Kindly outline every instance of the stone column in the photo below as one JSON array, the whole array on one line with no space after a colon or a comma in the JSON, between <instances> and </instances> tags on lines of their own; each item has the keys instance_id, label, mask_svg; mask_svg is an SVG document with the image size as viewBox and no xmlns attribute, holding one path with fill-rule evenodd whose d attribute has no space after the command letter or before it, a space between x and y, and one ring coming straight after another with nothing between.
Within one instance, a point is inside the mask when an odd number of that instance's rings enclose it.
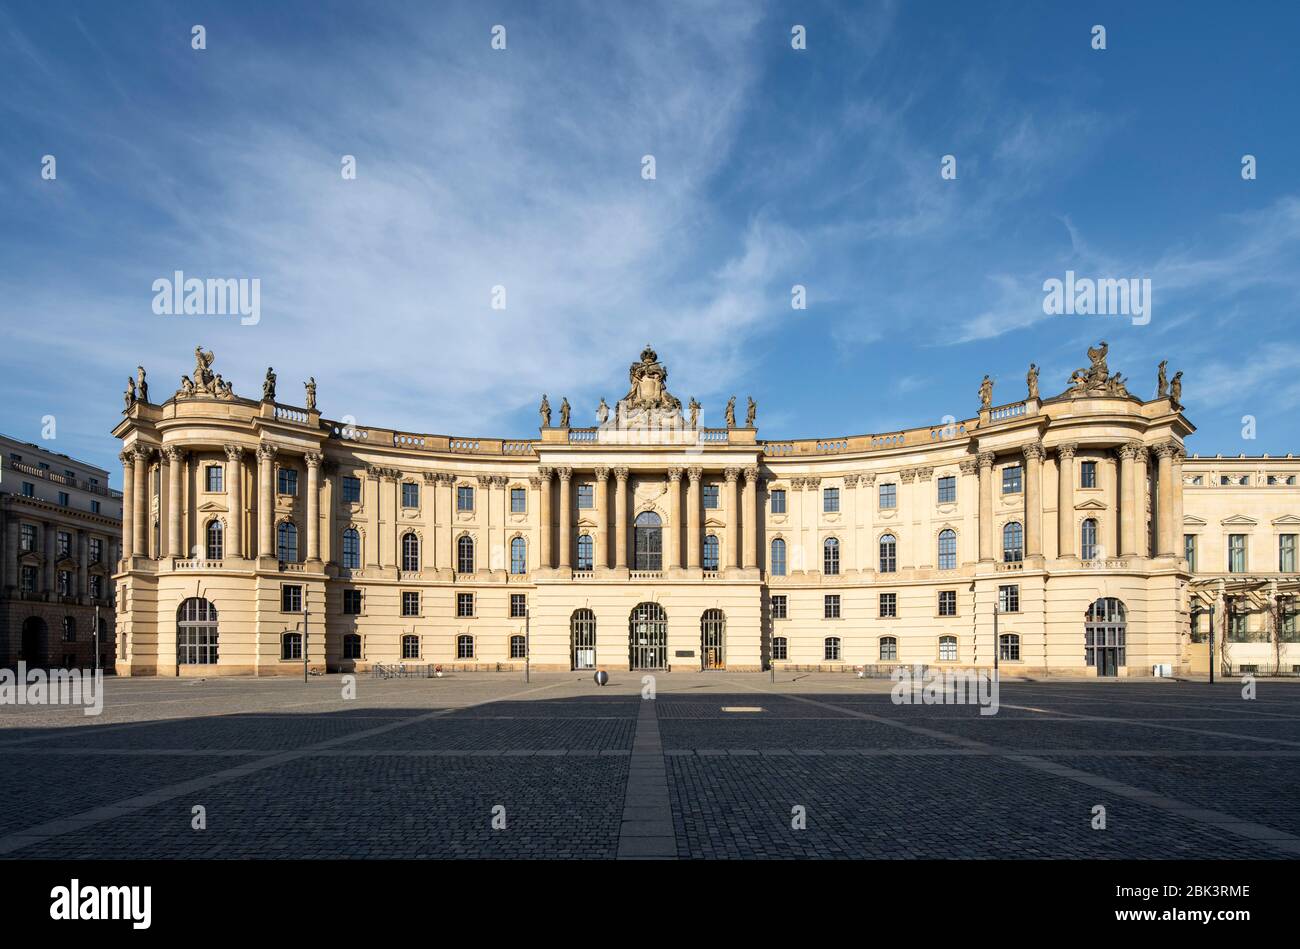
<instances>
[{"instance_id":1,"label":"stone column","mask_svg":"<svg viewBox=\"0 0 1300 949\"><path fill-rule=\"evenodd\" d=\"M244 554L242 542L243 512L242 485L242 458L244 449L237 445L225 445L225 452L228 462L226 477L226 488L229 510L229 527L225 552L226 558L242 558Z\"/></svg>"},{"instance_id":2,"label":"stone column","mask_svg":"<svg viewBox=\"0 0 1300 949\"><path fill-rule=\"evenodd\" d=\"M1185 553L1183 541L1183 525L1184 515L1183 504L1184 490L1182 464L1186 456L1185 450L1180 446L1176 446L1172 459L1172 483L1171 504L1172 522L1171 529L1174 543L1173 552L1176 557L1183 558Z\"/></svg>"},{"instance_id":3,"label":"stone column","mask_svg":"<svg viewBox=\"0 0 1300 949\"><path fill-rule=\"evenodd\" d=\"M441 538L438 520L438 474L433 472L424 472L422 476L421 519L425 526L426 539L421 545L422 569L437 572L440 559L438 549Z\"/></svg>"},{"instance_id":4,"label":"stone column","mask_svg":"<svg viewBox=\"0 0 1300 949\"><path fill-rule=\"evenodd\" d=\"M1173 517L1173 485L1172 462L1176 447L1171 441L1156 446L1154 450L1158 460L1158 478L1156 512L1157 557L1176 557Z\"/></svg>"},{"instance_id":5,"label":"stone column","mask_svg":"<svg viewBox=\"0 0 1300 949\"><path fill-rule=\"evenodd\" d=\"M1058 446L1058 558L1075 558L1074 529L1074 458L1077 447L1077 443L1068 443Z\"/></svg>"},{"instance_id":6,"label":"stone column","mask_svg":"<svg viewBox=\"0 0 1300 949\"><path fill-rule=\"evenodd\" d=\"M305 454L305 461L307 468L307 509L306 513L307 523L306 528L307 538L307 561L318 564L320 557L320 467L322 457L319 452L310 451Z\"/></svg>"},{"instance_id":7,"label":"stone column","mask_svg":"<svg viewBox=\"0 0 1300 949\"><path fill-rule=\"evenodd\" d=\"M860 506L857 487L861 475L855 473L850 473L843 476L844 488L842 492L841 505L843 521L843 556L842 573L856 573L861 569L858 554L858 513ZM758 555L760 565L763 561L762 552L760 548ZM758 513L761 518L763 512L761 502Z\"/></svg>"},{"instance_id":8,"label":"stone column","mask_svg":"<svg viewBox=\"0 0 1300 949\"><path fill-rule=\"evenodd\" d=\"M1137 555L1138 525L1139 519L1136 507L1136 474L1134 461L1140 446L1138 442L1129 442L1116 449L1120 459L1119 486L1120 530L1119 534L1120 556L1125 557Z\"/></svg>"},{"instance_id":9,"label":"stone column","mask_svg":"<svg viewBox=\"0 0 1300 949\"><path fill-rule=\"evenodd\" d=\"M744 528L745 542L742 546L742 568L756 568L763 562L759 546L761 534L759 527L761 514L758 489L759 471L758 466L749 466L744 469L745 480L743 509L748 522Z\"/></svg>"},{"instance_id":10,"label":"stone column","mask_svg":"<svg viewBox=\"0 0 1300 949\"><path fill-rule=\"evenodd\" d=\"M914 534L921 539L920 543L925 552L912 562L915 566L930 567L938 566L937 536L933 530L931 513L934 509L936 503L932 479L933 475L933 467L921 467L916 470L917 481L912 493L914 509Z\"/></svg>"},{"instance_id":11,"label":"stone column","mask_svg":"<svg viewBox=\"0 0 1300 949\"><path fill-rule=\"evenodd\" d=\"M259 493L258 498L258 526L257 557L272 558L276 556L273 531L274 507L274 465L276 454L276 448L268 444L261 444L257 449ZM375 538L370 537L366 546L373 550Z\"/></svg>"},{"instance_id":12,"label":"stone column","mask_svg":"<svg viewBox=\"0 0 1300 949\"><path fill-rule=\"evenodd\" d=\"M1149 451L1145 445L1140 445L1136 451L1134 484L1135 496L1134 504L1135 520L1135 531L1138 555L1145 558L1152 555L1152 547L1148 517L1149 513L1150 478L1149 469Z\"/></svg>"},{"instance_id":13,"label":"stone column","mask_svg":"<svg viewBox=\"0 0 1300 949\"><path fill-rule=\"evenodd\" d=\"M614 469L616 479L615 530L615 559L616 567L620 569L626 569L628 565L627 548L628 500L628 485L629 469L625 467L618 467Z\"/></svg>"},{"instance_id":14,"label":"stone column","mask_svg":"<svg viewBox=\"0 0 1300 949\"><path fill-rule=\"evenodd\" d=\"M183 451L177 447L169 446L163 449L168 464L168 508L167 531L167 555L172 558L182 558L184 554L183 538L181 533L183 465Z\"/></svg>"},{"instance_id":15,"label":"stone column","mask_svg":"<svg viewBox=\"0 0 1300 949\"><path fill-rule=\"evenodd\" d=\"M720 565L728 568L740 566L742 548L740 526L740 512L737 483L742 469L735 467L728 467L724 472L727 488L726 506L728 531L724 562Z\"/></svg>"},{"instance_id":16,"label":"stone column","mask_svg":"<svg viewBox=\"0 0 1300 949\"><path fill-rule=\"evenodd\" d=\"M1044 451L1041 442L1034 442L1024 447L1025 467L1025 557L1041 557L1043 553L1042 534L1042 462Z\"/></svg>"},{"instance_id":17,"label":"stone column","mask_svg":"<svg viewBox=\"0 0 1300 949\"><path fill-rule=\"evenodd\" d=\"M670 467L667 472L670 507L670 523L665 533L666 568L671 571L680 570L680 561L682 526L681 505L681 480L683 473L683 467Z\"/></svg>"},{"instance_id":18,"label":"stone column","mask_svg":"<svg viewBox=\"0 0 1300 949\"><path fill-rule=\"evenodd\" d=\"M147 495L148 481L148 458L149 452L145 449L137 446L134 450L134 502L132 531L134 552L139 556L147 557L149 549L147 530L149 507Z\"/></svg>"},{"instance_id":19,"label":"stone column","mask_svg":"<svg viewBox=\"0 0 1300 949\"><path fill-rule=\"evenodd\" d=\"M549 569L553 568L552 550L553 546L551 526L552 514L552 492L553 468L543 466L538 469L540 493L539 506L540 536L540 556L539 565L541 569Z\"/></svg>"},{"instance_id":20,"label":"stone column","mask_svg":"<svg viewBox=\"0 0 1300 949\"><path fill-rule=\"evenodd\" d=\"M122 521L121 542L121 559L127 562L128 567L134 551L134 470L133 453L124 450L118 455L123 467Z\"/></svg>"},{"instance_id":21,"label":"stone column","mask_svg":"<svg viewBox=\"0 0 1300 949\"><path fill-rule=\"evenodd\" d=\"M979 473L979 552L981 561L994 561L993 486L992 472L995 456L993 452L983 452L978 455Z\"/></svg>"},{"instance_id":22,"label":"stone column","mask_svg":"<svg viewBox=\"0 0 1300 949\"><path fill-rule=\"evenodd\" d=\"M958 480L958 510L963 512L976 511L977 517L980 504L980 487L978 477L979 464L977 458L967 458L959 463L960 476ZM963 563L978 561L982 532L977 524L977 529L973 532L964 530L959 536L959 555ZM868 557L875 557L874 553L868 551Z\"/></svg>"},{"instance_id":23,"label":"stone column","mask_svg":"<svg viewBox=\"0 0 1300 949\"><path fill-rule=\"evenodd\" d=\"M489 475L478 475L477 479L476 510L482 514L482 555L476 565L479 571L498 572L506 560L506 553L500 545L493 542L492 521L493 486L494 478ZM400 482L396 489L400 493Z\"/></svg>"},{"instance_id":24,"label":"stone column","mask_svg":"<svg viewBox=\"0 0 1300 949\"><path fill-rule=\"evenodd\" d=\"M78 570L77 587L75 592L78 597L85 598L88 594L89 538L85 531L78 530L75 536L77 547Z\"/></svg>"},{"instance_id":25,"label":"stone column","mask_svg":"<svg viewBox=\"0 0 1300 949\"><path fill-rule=\"evenodd\" d=\"M573 544L573 540L571 528L571 509L570 484L572 477L573 469L569 467L561 467L556 469L560 484L559 499L559 568L564 571L571 567L571 551Z\"/></svg>"},{"instance_id":26,"label":"stone column","mask_svg":"<svg viewBox=\"0 0 1300 949\"><path fill-rule=\"evenodd\" d=\"M687 566L691 569L699 569L701 565L701 535L700 531L701 493L700 485L703 473L702 466L692 466L688 469L689 481L687 496Z\"/></svg>"},{"instance_id":27,"label":"stone column","mask_svg":"<svg viewBox=\"0 0 1300 949\"><path fill-rule=\"evenodd\" d=\"M599 466L594 469L596 481L595 488L595 514L597 522L593 566L599 568L607 568L611 565L608 542L608 522L609 518L608 497L608 485L609 467Z\"/></svg>"},{"instance_id":28,"label":"stone column","mask_svg":"<svg viewBox=\"0 0 1300 949\"><path fill-rule=\"evenodd\" d=\"M805 571L820 573L824 565L822 549L818 541L818 528L821 502L820 477L807 477L802 480L803 493L800 499L800 544L803 555Z\"/></svg>"},{"instance_id":29,"label":"stone column","mask_svg":"<svg viewBox=\"0 0 1300 949\"><path fill-rule=\"evenodd\" d=\"M803 546L804 542L803 527L803 491L806 479L801 477L791 477L789 481L787 504L789 526L787 544L787 575L803 574L807 568Z\"/></svg>"},{"instance_id":30,"label":"stone column","mask_svg":"<svg viewBox=\"0 0 1300 949\"><path fill-rule=\"evenodd\" d=\"M877 501L875 473L868 472L860 474L861 491L855 500L855 523L854 532L857 537L856 545L857 551L855 563L863 574L875 574L877 565L876 556L870 536L870 524Z\"/></svg>"},{"instance_id":31,"label":"stone column","mask_svg":"<svg viewBox=\"0 0 1300 949\"><path fill-rule=\"evenodd\" d=\"M42 526L42 532L45 550L45 559L43 573L44 588L47 595L47 601L54 602L56 595L56 566L57 552L56 543L57 525L51 521L45 521ZM53 637L55 630L51 629L48 636ZM46 640L51 646L55 640L51 639Z\"/></svg>"}]
</instances>

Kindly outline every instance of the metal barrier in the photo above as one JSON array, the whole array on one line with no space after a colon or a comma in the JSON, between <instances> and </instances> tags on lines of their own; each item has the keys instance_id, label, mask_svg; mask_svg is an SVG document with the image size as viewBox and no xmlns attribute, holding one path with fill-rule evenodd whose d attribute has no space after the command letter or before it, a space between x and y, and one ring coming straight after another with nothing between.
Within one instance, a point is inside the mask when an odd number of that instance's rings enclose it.
<instances>
[{"instance_id":1,"label":"metal barrier","mask_svg":"<svg viewBox=\"0 0 1300 949\"><path fill-rule=\"evenodd\" d=\"M433 664L374 664L371 668L372 676L385 679L400 678L434 678L437 667Z\"/></svg>"}]
</instances>

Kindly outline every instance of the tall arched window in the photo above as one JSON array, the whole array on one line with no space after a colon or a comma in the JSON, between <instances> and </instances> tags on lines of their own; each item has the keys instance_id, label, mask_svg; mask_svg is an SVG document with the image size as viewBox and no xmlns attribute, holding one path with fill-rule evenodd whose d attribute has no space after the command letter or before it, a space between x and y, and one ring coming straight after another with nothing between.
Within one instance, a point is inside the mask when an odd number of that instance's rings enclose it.
<instances>
[{"instance_id":1,"label":"tall arched window","mask_svg":"<svg viewBox=\"0 0 1300 949\"><path fill-rule=\"evenodd\" d=\"M999 635L999 658L1003 661L1020 661L1020 635L1013 633Z\"/></svg>"},{"instance_id":2,"label":"tall arched window","mask_svg":"<svg viewBox=\"0 0 1300 949\"><path fill-rule=\"evenodd\" d=\"M342 557L341 566L347 569L359 569L361 564L359 532L353 528L347 528L342 535Z\"/></svg>"},{"instance_id":3,"label":"tall arched window","mask_svg":"<svg viewBox=\"0 0 1300 949\"><path fill-rule=\"evenodd\" d=\"M512 539L510 547L511 557L511 573L518 575L527 573L527 547L525 539L521 537L516 537Z\"/></svg>"},{"instance_id":4,"label":"tall arched window","mask_svg":"<svg viewBox=\"0 0 1300 949\"><path fill-rule=\"evenodd\" d=\"M703 554L702 569L709 571L715 571L719 569L719 543L718 538L714 535L710 534L705 537L703 545Z\"/></svg>"},{"instance_id":5,"label":"tall arched window","mask_svg":"<svg viewBox=\"0 0 1300 949\"><path fill-rule=\"evenodd\" d=\"M420 658L420 645L419 636L412 634L402 635L402 660Z\"/></svg>"},{"instance_id":6,"label":"tall arched window","mask_svg":"<svg viewBox=\"0 0 1300 949\"><path fill-rule=\"evenodd\" d=\"M177 613L177 663L182 664L216 664L218 652L218 615L216 607L204 598L189 598L182 602Z\"/></svg>"},{"instance_id":7,"label":"tall arched window","mask_svg":"<svg viewBox=\"0 0 1300 949\"><path fill-rule=\"evenodd\" d=\"M786 543L781 537L773 540L771 544L770 573L775 576L782 576L786 575Z\"/></svg>"},{"instance_id":8,"label":"tall arched window","mask_svg":"<svg viewBox=\"0 0 1300 949\"><path fill-rule=\"evenodd\" d=\"M1097 558L1097 521L1091 517L1083 521L1081 528L1081 534L1080 555L1082 560L1091 560Z\"/></svg>"},{"instance_id":9,"label":"tall arched window","mask_svg":"<svg viewBox=\"0 0 1300 949\"><path fill-rule=\"evenodd\" d=\"M206 560L222 560L224 553L224 535L222 522L214 519L206 527Z\"/></svg>"},{"instance_id":10,"label":"tall arched window","mask_svg":"<svg viewBox=\"0 0 1300 949\"><path fill-rule=\"evenodd\" d=\"M823 554L823 573L830 575L838 575L840 567L840 545L837 538L832 537L825 540Z\"/></svg>"},{"instance_id":11,"label":"tall arched window","mask_svg":"<svg viewBox=\"0 0 1300 949\"><path fill-rule=\"evenodd\" d=\"M658 571L662 569L662 523L660 517L652 511L644 511L636 517L634 524L635 544L635 570Z\"/></svg>"},{"instance_id":12,"label":"tall arched window","mask_svg":"<svg viewBox=\"0 0 1300 949\"><path fill-rule=\"evenodd\" d=\"M1004 525L1003 532L1004 563L1022 562L1024 553L1024 536L1022 524L1013 521Z\"/></svg>"},{"instance_id":13,"label":"tall arched window","mask_svg":"<svg viewBox=\"0 0 1300 949\"><path fill-rule=\"evenodd\" d=\"M413 532L407 532L402 539L402 570L408 572L417 572L420 568L420 552L419 537Z\"/></svg>"},{"instance_id":14,"label":"tall arched window","mask_svg":"<svg viewBox=\"0 0 1300 949\"><path fill-rule=\"evenodd\" d=\"M457 637L457 659L474 659L474 641L472 635L461 635Z\"/></svg>"},{"instance_id":15,"label":"tall arched window","mask_svg":"<svg viewBox=\"0 0 1300 949\"><path fill-rule=\"evenodd\" d=\"M509 640L510 656L511 659L522 659L526 658L526 641L524 636L516 634L511 636Z\"/></svg>"},{"instance_id":16,"label":"tall arched window","mask_svg":"<svg viewBox=\"0 0 1300 949\"><path fill-rule=\"evenodd\" d=\"M897 571L897 545L896 538L891 534L885 534L880 538L879 547L879 570L883 573L891 573Z\"/></svg>"},{"instance_id":17,"label":"tall arched window","mask_svg":"<svg viewBox=\"0 0 1300 949\"><path fill-rule=\"evenodd\" d=\"M593 569L594 563L594 545L593 538L588 534L583 534L578 537L577 548L577 569L583 571L589 571Z\"/></svg>"},{"instance_id":18,"label":"tall arched window","mask_svg":"<svg viewBox=\"0 0 1300 949\"><path fill-rule=\"evenodd\" d=\"M457 572L465 574L474 573L474 541L469 535L462 535L457 542Z\"/></svg>"},{"instance_id":19,"label":"tall arched window","mask_svg":"<svg viewBox=\"0 0 1300 949\"><path fill-rule=\"evenodd\" d=\"M955 531L951 529L946 529L940 532L938 539L938 569L955 569L957 565L957 540Z\"/></svg>"},{"instance_id":20,"label":"tall arched window","mask_svg":"<svg viewBox=\"0 0 1300 949\"><path fill-rule=\"evenodd\" d=\"M892 636L885 636L880 638L879 643L879 658L883 661L897 661L897 638Z\"/></svg>"},{"instance_id":21,"label":"tall arched window","mask_svg":"<svg viewBox=\"0 0 1300 949\"><path fill-rule=\"evenodd\" d=\"M284 632L281 637L282 641L281 661L302 661L302 636L300 632Z\"/></svg>"},{"instance_id":22,"label":"tall arched window","mask_svg":"<svg viewBox=\"0 0 1300 949\"><path fill-rule=\"evenodd\" d=\"M298 542L296 525L287 521L281 523L277 529L277 556L279 561L283 563L296 563L298 559Z\"/></svg>"}]
</instances>

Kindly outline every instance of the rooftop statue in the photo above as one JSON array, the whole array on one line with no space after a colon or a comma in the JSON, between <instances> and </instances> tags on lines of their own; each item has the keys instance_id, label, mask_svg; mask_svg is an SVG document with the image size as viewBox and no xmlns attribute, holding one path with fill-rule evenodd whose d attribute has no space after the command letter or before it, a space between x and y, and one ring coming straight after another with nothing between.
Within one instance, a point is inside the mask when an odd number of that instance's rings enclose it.
<instances>
[{"instance_id":1,"label":"rooftop statue","mask_svg":"<svg viewBox=\"0 0 1300 949\"><path fill-rule=\"evenodd\" d=\"M1182 381L1183 371L1176 372L1170 384L1169 396L1172 407L1176 410L1181 410L1183 407L1181 402L1182 388Z\"/></svg>"},{"instance_id":2,"label":"rooftop statue","mask_svg":"<svg viewBox=\"0 0 1300 949\"><path fill-rule=\"evenodd\" d=\"M1066 393L1069 397L1095 396L1128 397L1128 393L1124 379L1120 373L1110 374L1106 360L1108 345L1104 340L1099 342L1097 347L1088 349L1090 367L1076 369L1069 379L1069 388Z\"/></svg>"},{"instance_id":3,"label":"rooftop statue","mask_svg":"<svg viewBox=\"0 0 1300 949\"><path fill-rule=\"evenodd\" d=\"M1039 398L1039 369L1036 364L1031 363L1028 371L1027 378L1028 399L1035 400Z\"/></svg>"},{"instance_id":4,"label":"rooftop statue","mask_svg":"<svg viewBox=\"0 0 1300 949\"><path fill-rule=\"evenodd\" d=\"M570 427L570 417L571 409L566 397L562 399L560 410L560 427L566 429Z\"/></svg>"},{"instance_id":5,"label":"rooftop statue","mask_svg":"<svg viewBox=\"0 0 1300 949\"><path fill-rule=\"evenodd\" d=\"M681 402L669 393L666 387L668 368L658 361L657 353L647 344L641 355L640 361L629 366L629 390L618 403L616 417L622 426L657 426L681 427Z\"/></svg>"},{"instance_id":6,"label":"rooftop statue","mask_svg":"<svg viewBox=\"0 0 1300 949\"><path fill-rule=\"evenodd\" d=\"M1166 372L1168 363L1167 360L1162 360L1158 366L1158 373L1156 399L1161 399L1167 397L1168 393L1168 381Z\"/></svg>"},{"instance_id":7,"label":"rooftop statue","mask_svg":"<svg viewBox=\"0 0 1300 949\"><path fill-rule=\"evenodd\" d=\"M698 420L701 409L701 404L692 396L688 406L690 414L689 419L689 427L691 430L698 428Z\"/></svg>"},{"instance_id":8,"label":"rooftop statue","mask_svg":"<svg viewBox=\"0 0 1300 949\"><path fill-rule=\"evenodd\" d=\"M992 401L993 383L989 375L985 374L979 388L979 395L982 409L987 409L991 407Z\"/></svg>"},{"instance_id":9,"label":"rooftop statue","mask_svg":"<svg viewBox=\"0 0 1300 949\"><path fill-rule=\"evenodd\" d=\"M544 394L539 407L539 411L542 429L551 427L551 416L552 414L551 407L546 394Z\"/></svg>"},{"instance_id":10,"label":"rooftop statue","mask_svg":"<svg viewBox=\"0 0 1300 949\"><path fill-rule=\"evenodd\" d=\"M267 402L274 402L276 398L276 383L277 377L272 367L268 367L263 387L262 401Z\"/></svg>"},{"instance_id":11,"label":"rooftop statue","mask_svg":"<svg viewBox=\"0 0 1300 949\"><path fill-rule=\"evenodd\" d=\"M146 380L146 372L142 366L137 366L137 379L138 399L142 402L148 402L148 384Z\"/></svg>"},{"instance_id":12,"label":"rooftop statue","mask_svg":"<svg viewBox=\"0 0 1300 949\"><path fill-rule=\"evenodd\" d=\"M748 404L746 418L746 427L751 429L755 427L755 423L757 407L755 400L751 397L748 397Z\"/></svg>"},{"instance_id":13,"label":"rooftop statue","mask_svg":"<svg viewBox=\"0 0 1300 949\"><path fill-rule=\"evenodd\" d=\"M603 397L602 397L597 408L596 416L599 424L604 425L607 423L609 415L609 407Z\"/></svg>"},{"instance_id":14,"label":"rooftop statue","mask_svg":"<svg viewBox=\"0 0 1300 949\"><path fill-rule=\"evenodd\" d=\"M732 429L736 428L735 411L736 396L733 395L729 400L726 406L724 415L727 429Z\"/></svg>"},{"instance_id":15,"label":"rooftop statue","mask_svg":"<svg viewBox=\"0 0 1300 949\"><path fill-rule=\"evenodd\" d=\"M309 411L316 409L316 397L317 385L313 375L308 382L304 383L306 394L306 407Z\"/></svg>"}]
</instances>

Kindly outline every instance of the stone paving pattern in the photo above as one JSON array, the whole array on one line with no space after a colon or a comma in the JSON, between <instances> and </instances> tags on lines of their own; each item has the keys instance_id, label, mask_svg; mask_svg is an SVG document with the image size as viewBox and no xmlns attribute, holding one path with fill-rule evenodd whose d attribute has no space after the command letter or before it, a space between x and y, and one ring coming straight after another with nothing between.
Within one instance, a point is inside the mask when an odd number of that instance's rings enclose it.
<instances>
[{"instance_id":1,"label":"stone paving pattern","mask_svg":"<svg viewBox=\"0 0 1300 949\"><path fill-rule=\"evenodd\" d=\"M7 858L467 858L612 859L617 857L746 858L1283 858L1300 856L1300 683L1261 680L1255 701L1242 700L1236 683L1005 681L998 715L980 716L974 706L895 705L887 682L832 675L664 674L656 677L657 697L643 713L641 676L618 672L603 690L582 673L545 675L463 674L436 680L357 680L355 699L344 700L339 676L312 679L108 680L104 714L86 718L79 709L0 706L0 856ZM1093 806L1106 806L1107 830L1091 829ZM206 808L207 829L191 829L193 805ZM796 806L807 815L804 829L791 827ZM723 712L727 706L760 707L760 712Z\"/></svg>"}]
</instances>

